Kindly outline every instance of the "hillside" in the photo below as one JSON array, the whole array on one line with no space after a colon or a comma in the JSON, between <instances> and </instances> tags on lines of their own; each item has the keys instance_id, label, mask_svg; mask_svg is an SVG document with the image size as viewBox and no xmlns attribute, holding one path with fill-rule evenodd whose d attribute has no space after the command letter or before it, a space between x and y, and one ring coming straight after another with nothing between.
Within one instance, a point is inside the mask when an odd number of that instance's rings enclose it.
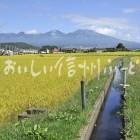
<instances>
[{"instance_id":1,"label":"hillside","mask_svg":"<svg viewBox=\"0 0 140 140\"><path fill-rule=\"evenodd\" d=\"M38 48L34 46L26 43L20 42L16 42L14 43L11 42L7 43L0 43L0 48L3 48L10 49L8 48L12 49L10 48L16 49L14 48L21 49L34 49Z\"/></svg>"}]
</instances>

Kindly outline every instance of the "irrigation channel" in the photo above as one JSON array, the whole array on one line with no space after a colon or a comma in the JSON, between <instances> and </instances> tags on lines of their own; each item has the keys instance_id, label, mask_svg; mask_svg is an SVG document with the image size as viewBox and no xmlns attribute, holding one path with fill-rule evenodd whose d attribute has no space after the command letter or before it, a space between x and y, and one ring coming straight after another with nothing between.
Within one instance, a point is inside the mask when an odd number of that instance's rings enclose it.
<instances>
[{"instance_id":1,"label":"irrigation channel","mask_svg":"<svg viewBox=\"0 0 140 140\"><path fill-rule=\"evenodd\" d=\"M120 69L121 65L121 61L119 62L116 68L116 69L113 81L110 88L108 92L108 96L107 96L101 111L99 116L97 122L90 140L119 140L122 138L121 133L121 132L123 128L123 119L120 115L120 113L122 109L122 100L121 95L123 92L121 87L120 84L122 84L123 76L123 74L121 70Z\"/></svg>"}]
</instances>

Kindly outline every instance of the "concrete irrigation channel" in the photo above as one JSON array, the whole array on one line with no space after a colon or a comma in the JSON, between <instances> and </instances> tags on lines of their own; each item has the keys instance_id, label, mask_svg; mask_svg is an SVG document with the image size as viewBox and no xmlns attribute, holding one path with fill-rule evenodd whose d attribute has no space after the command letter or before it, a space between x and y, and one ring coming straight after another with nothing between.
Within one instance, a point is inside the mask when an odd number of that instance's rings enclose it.
<instances>
[{"instance_id":1,"label":"concrete irrigation channel","mask_svg":"<svg viewBox=\"0 0 140 140\"><path fill-rule=\"evenodd\" d=\"M119 140L123 138L121 134L121 132L123 128L123 119L120 114L120 113L122 109L122 94L123 94L121 86L123 78L123 74L120 68L122 65L121 60L116 67L114 74L111 75L106 84L101 94L98 98L93 108L93 112L92 113L89 121L87 126L85 127L81 133L81 135L80 140Z\"/></svg>"}]
</instances>

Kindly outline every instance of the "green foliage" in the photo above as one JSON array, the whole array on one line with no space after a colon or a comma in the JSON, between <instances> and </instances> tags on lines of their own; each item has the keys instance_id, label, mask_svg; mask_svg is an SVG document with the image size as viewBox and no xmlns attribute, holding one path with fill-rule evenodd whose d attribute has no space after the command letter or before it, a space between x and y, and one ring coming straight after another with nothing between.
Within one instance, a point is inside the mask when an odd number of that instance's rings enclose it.
<instances>
[{"instance_id":1,"label":"green foliage","mask_svg":"<svg viewBox=\"0 0 140 140\"><path fill-rule=\"evenodd\" d=\"M19 49L37 49L37 47L23 42L18 42L14 43L10 42L12 43L0 43L0 48L7 49L11 48L9 49L14 48L15 48L15 47Z\"/></svg>"},{"instance_id":2,"label":"green foliage","mask_svg":"<svg viewBox=\"0 0 140 140\"><path fill-rule=\"evenodd\" d=\"M140 81L140 73L139 69L140 67L137 67L133 70L137 73L133 75L129 75L128 78L128 84L131 86L127 88L126 102L125 105L125 117L127 121L126 122L126 126L125 131L127 139L132 140L139 140L140 138L140 132L139 134L140 126L140 91L139 93L140 89L139 82L137 81Z\"/></svg>"},{"instance_id":3,"label":"green foliage","mask_svg":"<svg viewBox=\"0 0 140 140\"><path fill-rule=\"evenodd\" d=\"M40 125L35 124L31 129L30 127L27 131L26 129L25 132L24 131L26 137L29 139L30 138L36 140L47 140L47 134L46 134L48 130L48 128L42 129L40 126Z\"/></svg>"},{"instance_id":4,"label":"green foliage","mask_svg":"<svg viewBox=\"0 0 140 140\"><path fill-rule=\"evenodd\" d=\"M117 51L127 51L128 49L121 43L119 43L116 48Z\"/></svg>"}]
</instances>

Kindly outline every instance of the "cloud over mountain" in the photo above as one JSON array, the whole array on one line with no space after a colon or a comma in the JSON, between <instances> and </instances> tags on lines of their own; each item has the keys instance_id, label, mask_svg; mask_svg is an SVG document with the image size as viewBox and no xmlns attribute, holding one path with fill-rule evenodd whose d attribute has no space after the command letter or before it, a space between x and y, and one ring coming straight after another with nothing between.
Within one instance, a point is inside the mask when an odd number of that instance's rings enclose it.
<instances>
[{"instance_id":1,"label":"cloud over mountain","mask_svg":"<svg viewBox=\"0 0 140 140\"><path fill-rule=\"evenodd\" d=\"M100 18L96 18L83 16L77 15L67 15L63 17L75 24L79 28L87 29L96 31L96 32L115 37L120 38L120 39L123 38L123 39L131 41L134 40L138 42L140 41L139 39L140 37L140 29L137 27L132 26L126 18L104 18L106 17ZM127 12L134 11L134 9L126 9ZM128 35L129 33L129 37Z\"/></svg>"}]
</instances>

